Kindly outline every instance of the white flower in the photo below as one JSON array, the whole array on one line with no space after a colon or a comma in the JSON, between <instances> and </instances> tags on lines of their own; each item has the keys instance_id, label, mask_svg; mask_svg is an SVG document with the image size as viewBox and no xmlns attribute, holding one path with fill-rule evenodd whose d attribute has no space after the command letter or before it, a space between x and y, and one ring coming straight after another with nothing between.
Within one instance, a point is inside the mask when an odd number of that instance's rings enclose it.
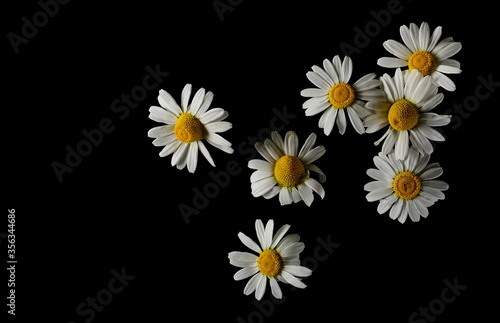
<instances>
[{"instance_id":1,"label":"white flower","mask_svg":"<svg viewBox=\"0 0 500 323\"><path fill-rule=\"evenodd\" d=\"M255 159L249 161L248 167L257 170L250 176L252 193L254 197L264 196L267 200L279 194L279 200L282 205L294 203L304 200L305 204L310 206L314 199L313 190L323 198L325 194L323 187L317 180L309 177L310 171L319 173L321 182L326 181L326 176L317 166L312 163L321 157L326 151L323 146L318 146L313 148L317 136L313 133L308 137L300 151L298 149L299 145L298 138L295 132L290 131L286 133L284 140L277 132L271 132L272 139L266 139L264 143L258 142L255 145L255 149L267 160Z\"/></svg>"},{"instance_id":2,"label":"white flower","mask_svg":"<svg viewBox=\"0 0 500 323\"><path fill-rule=\"evenodd\" d=\"M379 130L388 125L388 129L382 137L375 144L377 145L385 139L382 149L382 153L389 154L395 146L395 154L397 159L404 159L407 154L410 142L419 152L429 154L433 152L433 148L429 140L442 141L446 139L432 127L448 125L451 115L440 115L429 112L437 106L443 99L443 93L437 93L438 89L433 83L430 76L424 76L416 70L404 75L398 68L393 79L386 73L381 78L382 83L381 87L386 95L387 101L375 100L368 102L366 106L371 114L364 119L367 133L372 133Z\"/></svg>"},{"instance_id":3,"label":"white flower","mask_svg":"<svg viewBox=\"0 0 500 323\"><path fill-rule=\"evenodd\" d=\"M249 295L255 291L255 296L257 300L261 299L265 292L268 279L270 284L272 295L278 299L282 299L282 291L277 282L288 283L298 288L305 288L306 286L298 277L306 277L311 275L312 271L308 268L300 266L299 254L304 250L304 243L299 241L300 238L298 234L290 234L284 237L291 225L283 225L273 237L274 220L269 220L266 225L265 228L261 220L256 220L255 226L260 246L247 236L240 232L238 236L242 243L250 249L258 254L258 256L252 253L235 251L228 254L229 260L232 265L242 268L234 275L234 279L237 281L251 277L244 288L244 294Z\"/></svg>"},{"instance_id":4,"label":"white flower","mask_svg":"<svg viewBox=\"0 0 500 323\"><path fill-rule=\"evenodd\" d=\"M361 119L366 115L365 106L365 101L383 97L383 93L377 88L380 83L373 72L362 77L353 84L349 83L351 76L353 67L352 60L347 55L342 63L338 55L331 60L325 59L323 62L323 68L317 66L313 66L311 71L306 74L308 79L319 88L309 88L300 92L303 97L311 97L303 105L306 116L311 116L323 112L319 122L319 127L324 129L324 134L329 136L336 122L339 129L339 134L344 134L347 125L346 118L346 112L352 125L360 135L365 132Z\"/></svg>"},{"instance_id":5,"label":"white flower","mask_svg":"<svg viewBox=\"0 0 500 323\"><path fill-rule=\"evenodd\" d=\"M428 154L420 155L415 149L411 148L406 159L402 161L396 159L393 153L386 155L381 153L373 159L377 169L368 169L367 174L375 180L366 184L363 188L369 192L366 197L368 201L380 201L377 210L380 215L390 210L389 215L391 219L398 219L399 222L404 223L409 215L410 219L414 222L418 222L421 216L425 218L429 215L428 208L437 201L445 198L443 191L448 189L448 184L440 180L436 180L443 172L442 168L436 163L428 164L430 157Z\"/></svg>"},{"instance_id":6,"label":"white flower","mask_svg":"<svg viewBox=\"0 0 500 323\"><path fill-rule=\"evenodd\" d=\"M390 68L395 68L408 66L409 70L417 69L424 75L430 75L436 84L449 91L453 91L457 88L454 83L449 77L443 74L461 74L460 63L456 60L449 58L461 50L462 46L460 42L454 42L451 37L440 40L442 32L442 26L437 27L431 35L429 27L427 23L423 22L419 28L416 24L412 23L409 28L404 25L400 27L400 32L404 45L397 41L393 40L387 40L383 45L386 50L397 57L383 57L378 60L378 65Z\"/></svg>"},{"instance_id":7,"label":"white flower","mask_svg":"<svg viewBox=\"0 0 500 323\"><path fill-rule=\"evenodd\" d=\"M194 173L196 169L198 160L198 149L202 153L211 165L215 166L213 159L204 144L203 139L214 146L229 154L233 153L230 142L217 134L232 128L232 124L223 120L229 115L226 111L220 108L209 109L213 96L212 92L205 92L205 88L200 88L195 94L191 103L189 104L191 92L191 84L187 84L182 91L180 107L168 92L160 89L158 99L161 107L153 106L149 109L149 118L166 125L149 129L148 136L156 139L152 142L156 146L165 146L159 154L161 158L173 154L171 162L172 166L177 165L177 169L182 169L187 165L188 171Z\"/></svg>"}]
</instances>

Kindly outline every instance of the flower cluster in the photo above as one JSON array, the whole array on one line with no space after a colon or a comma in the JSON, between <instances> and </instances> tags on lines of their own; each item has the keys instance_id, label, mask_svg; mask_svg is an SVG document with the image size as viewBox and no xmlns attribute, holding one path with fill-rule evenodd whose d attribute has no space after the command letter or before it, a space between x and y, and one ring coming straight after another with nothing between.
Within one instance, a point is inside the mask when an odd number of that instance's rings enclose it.
<instances>
[{"instance_id":1,"label":"flower cluster","mask_svg":"<svg viewBox=\"0 0 500 323\"><path fill-rule=\"evenodd\" d=\"M450 37L441 39L442 27L437 27L431 32L428 23L423 22L420 27L413 23L400 28L401 41L386 40L382 46L395 57L378 58L377 64L382 67L395 69L392 75L387 73L378 78L375 73L369 73L352 82L353 63L351 57L325 59L320 66L314 65L305 77L315 86L301 91L301 96L308 99L302 104L306 117L320 115L318 125L328 137L336 125L339 133L343 135L350 124L358 134L372 133L385 129L375 145L382 144L380 153L372 159L376 167L367 170L367 175L374 180L364 186L368 202L379 201L377 211L381 214L388 212L391 219L404 223L408 217L414 222L429 215L428 208L438 200L443 199L447 184L436 179L444 172L438 163L428 163L433 150L432 141L445 141L444 137L434 128L449 124L451 116L438 114L432 111L445 99L440 89L453 92L457 87L447 74L461 74L459 61L450 58L461 50L461 44ZM197 91L191 101L191 85L187 84L182 91L180 107L167 91L161 90L158 99L160 106L150 107L150 118L165 125L153 128L147 133L155 146L165 146L160 152L161 158L172 154L171 164L179 169L187 168L192 174L196 170L199 150L211 165L215 164L204 142L230 154L232 153L231 143L218 134L232 128L232 124L225 120L229 114L221 108L209 109L214 95L202 88ZM273 131L270 138L255 144L255 148L262 158L250 160L247 166L254 171L250 177L252 196L270 199L277 196L282 206L302 201L311 207L315 193L323 199L326 195L322 183L326 181L326 175L315 163L327 151L323 145L316 146L317 134L311 133L301 146L296 132L290 130L283 136ZM255 292L256 299L261 299L266 289L268 279L274 297L281 298L282 294L278 281L302 288L306 285L298 278L311 275L311 270L300 265L299 254L305 247L296 234L285 235L290 226L285 224L273 235L274 220L269 220L265 227L260 219L255 224L259 245L244 234L237 234L242 243L258 255L246 252L229 252L230 264L241 268L234 276L235 281L251 277L243 290L246 295ZM311 172L316 173L319 179L311 178Z\"/></svg>"}]
</instances>

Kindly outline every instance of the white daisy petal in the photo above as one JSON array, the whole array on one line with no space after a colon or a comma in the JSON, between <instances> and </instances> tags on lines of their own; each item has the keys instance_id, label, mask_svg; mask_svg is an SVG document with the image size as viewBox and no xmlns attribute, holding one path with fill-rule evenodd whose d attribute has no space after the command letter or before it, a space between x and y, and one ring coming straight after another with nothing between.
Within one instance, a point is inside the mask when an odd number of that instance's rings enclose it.
<instances>
[{"instance_id":1,"label":"white daisy petal","mask_svg":"<svg viewBox=\"0 0 500 323\"><path fill-rule=\"evenodd\" d=\"M299 266L289 265L290 266L285 266L284 270L289 273L295 276L302 277L307 277L311 275L312 274L312 270L308 268L303 266Z\"/></svg>"},{"instance_id":2,"label":"white daisy petal","mask_svg":"<svg viewBox=\"0 0 500 323\"><path fill-rule=\"evenodd\" d=\"M307 206L311 206L312 203L314 199L314 196L312 192L312 189L306 185L299 185L297 188L299 192L300 196Z\"/></svg>"},{"instance_id":3,"label":"white daisy petal","mask_svg":"<svg viewBox=\"0 0 500 323\"><path fill-rule=\"evenodd\" d=\"M190 104L189 109L190 110L186 111L194 115L197 115L197 113L200 107L203 102L205 95L205 90L204 88L200 88L195 94L192 101L191 106Z\"/></svg>"},{"instance_id":4,"label":"white daisy petal","mask_svg":"<svg viewBox=\"0 0 500 323\"><path fill-rule=\"evenodd\" d=\"M241 242L250 249L260 254L262 251L260 247L250 238L243 233L241 232L237 234Z\"/></svg>"},{"instance_id":5,"label":"white daisy petal","mask_svg":"<svg viewBox=\"0 0 500 323\"><path fill-rule=\"evenodd\" d=\"M148 132L148 137L153 138L157 138L169 136L173 134L174 134L174 125L172 124L168 125L158 126L157 127L151 128Z\"/></svg>"},{"instance_id":6,"label":"white daisy petal","mask_svg":"<svg viewBox=\"0 0 500 323\"><path fill-rule=\"evenodd\" d=\"M183 112L187 112L188 107L189 103L190 95L191 95L192 85L190 84L186 84L182 91L181 96L181 107Z\"/></svg>"},{"instance_id":7,"label":"white daisy petal","mask_svg":"<svg viewBox=\"0 0 500 323\"><path fill-rule=\"evenodd\" d=\"M447 76L438 71L435 71L432 75L432 76L439 86L443 88L448 91L455 91L456 87L455 83Z\"/></svg>"},{"instance_id":8,"label":"white daisy petal","mask_svg":"<svg viewBox=\"0 0 500 323\"><path fill-rule=\"evenodd\" d=\"M409 136L408 131L404 130L406 131L399 131L398 138L396 142L395 150L396 158L400 160L401 160L405 159L408 152L409 146Z\"/></svg>"},{"instance_id":9,"label":"white daisy petal","mask_svg":"<svg viewBox=\"0 0 500 323\"><path fill-rule=\"evenodd\" d=\"M264 232L264 244L263 249L266 249L270 247L272 243L273 238L274 222L271 218L267 223Z\"/></svg>"},{"instance_id":10,"label":"white daisy petal","mask_svg":"<svg viewBox=\"0 0 500 323\"><path fill-rule=\"evenodd\" d=\"M237 281L245 279L251 276L256 274L259 270L257 267L247 267L241 269L234 274L233 278Z\"/></svg>"},{"instance_id":11,"label":"white daisy petal","mask_svg":"<svg viewBox=\"0 0 500 323\"><path fill-rule=\"evenodd\" d=\"M351 123L355 129L359 134L363 134L365 131L365 129L362 121L360 118L352 108L347 108L347 111L349 119Z\"/></svg>"},{"instance_id":12,"label":"white daisy petal","mask_svg":"<svg viewBox=\"0 0 500 323\"><path fill-rule=\"evenodd\" d=\"M334 108L329 108L324 114L325 117L324 122L324 134L328 136L331 132L336 122L337 115L339 110Z\"/></svg>"},{"instance_id":13,"label":"white daisy petal","mask_svg":"<svg viewBox=\"0 0 500 323\"><path fill-rule=\"evenodd\" d=\"M178 105L171 95L167 92L165 90L161 89L159 92L158 101L162 107L168 110L176 116L179 116L182 112L181 108Z\"/></svg>"},{"instance_id":14,"label":"white daisy petal","mask_svg":"<svg viewBox=\"0 0 500 323\"><path fill-rule=\"evenodd\" d=\"M425 50L432 52L434 48L437 44L442 34L442 27L440 26L438 26L434 31L430 39L430 41L427 48Z\"/></svg>"},{"instance_id":15,"label":"white daisy petal","mask_svg":"<svg viewBox=\"0 0 500 323\"><path fill-rule=\"evenodd\" d=\"M327 95L329 93L323 89L313 88L309 88L301 91L301 96L306 97L323 97Z\"/></svg>"},{"instance_id":16,"label":"white daisy petal","mask_svg":"<svg viewBox=\"0 0 500 323\"><path fill-rule=\"evenodd\" d=\"M176 140L171 143L166 145L159 154L161 158L162 157L165 157L175 152L182 143L182 142Z\"/></svg>"},{"instance_id":17,"label":"white daisy petal","mask_svg":"<svg viewBox=\"0 0 500 323\"><path fill-rule=\"evenodd\" d=\"M259 159L253 159L248 162L248 167L252 169L265 171L270 172L274 172L274 166L270 163L266 161Z\"/></svg>"},{"instance_id":18,"label":"white daisy petal","mask_svg":"<svg viewBox=\"0 0 500 323\"><path fill-rule=\"evenodd\" d=\"M345 56L342 65L342 72L341 74L340 81L344 83L348 83L351 77L353 68L352 60L349 56Z\"/></svg>"},{"instance_id":19,"label":"white daisy petal","mask_svg":"<svg viewBox=\"0 0 500 323\"><path fill-rule=\"evenodd\" d=\"M284 270L281 274L282 277L290 284L295 287L300 288L302 289L307 287L306 285L297 278L291 274L285 271Z\"/></svg>"},{"instance_id":20,"label":"white daisy petal","mask_svg":"<svg viewBox=\"0 0 500 323\"><path fill-rule=\"evenodd\" d=\"M286 133L284 141L285 154L288 155L293 156L297 156L298 146L298 137L294 131L290 131Z\"/></svg>"},{"instance_id":21,"label":"white daisy petal","mask_svg":"<svg viewBox=\"0 0 500 323\"><path fill-rule=\"evenodd\" d=\"M314 72L308 72L306 75L309 80L316 86L321 89L323 89L327 90L331 87L328 83L328 82L323 79L320 75Z\"/></svg>"},{"instance_id":22,"label":"white daisy petal","mask_svg":"<svg viewBox=\"0 0 500 323\"><path fill-rule=\"evenodd\" d=\"M205 145L204 145L202 141L198 141L198 146L199 150L204 156L210 164L214 167L215 167L215 164L212 158Z\"/></svg>"},{"instance_id":23,"label":"white daisy petal","mask_svg":"<svg viewBox=\"0 0 500 323\"><path fill-rule=\"evenodd\" d=\"M271 246L269 247L274 248L275 248L289 229L291 225L285 224L276 232L272 240Z\"/></svg>"},{"instance_id":24,"label":"white daisy petal","mask_svg":"<svg viewBox=\"0 0 500 323\"><path fill-rule=\"evenodd\" d=\"M172 113L168 111L163 108L155 106L151 106L149 110L150 114L150 118L154 120L155 121L164 123L169 124L175 124L178 118Z\"/></svg>"},{"instance_id":25,"label":"white daisy petal","mask_svg":"<svg viewBox=\"0 0 500 323\"><path fill-rule=\"evenodd\" d=\"M198 159L198 142L200 141L195 141L190 144L187 156L187 164L188 170L190 173L194 173L197 167Z\"/></svg>"},{"instance_id":26,"label":"white daisy petal","mask_svg":"<svg viewBox=\"0 0 500 323\"><path fill-rule=\"evenodd\" d=\"M325 195L325 192L323 186L316 180L312 178L307 178L304 182L305 186L306 185L314 191L323 199Z\"/></svg>"},{"instance_id":27,"label":"white daisy petal","mask_svg":"<svg viewBox=\"0 0 500 323\"><path fill-rule=\"evenodd\" d=\"M205 128L207 131L217 133L224 132L232 128L232 124L230 122L224 121L218 121L220 122L215 122L207 124L205 124Z\"/></svg>"},{"instance_id":28,"label":"white daisy petal","mask_svg":"<svg viewBox=\"0 0 500 323\"><path fill-rule=\"evenodd\" d=\"M275 176L271 177L265 178L256 182L252 182L251 185L251 192L254 197L258 197L263 195L270 191L276 184L276 181L274 177Z\"/></svg>"},{"instance_id":29,"label":"white daisy petal","mask_svg":"<svg viewBox=\"0 0 500 323\"><path fill-rule=\"evenodd\" d=\"M399 42L394 40L388 40L383 43L383 47L392 54L398 58L402 60L407 61L408 59L412 54L412 52L405 46ZM400 67L402 66L397 66Z\"/></svg>"},{"instance_id":30,"label":"white daisy petal","mask_svg":"<svg viewBox=\"0 0 500 323\"><path fill-rule=\"evenodd\" d=\"M177 140L177 137L173 134L169 134L171 135L156 138L153 142L152 142L154 146L165 146L172 143Z\"/></svg>"},{"instance_id":31,"label":"white daisy petal","mask_svg":"<svg viewBox=\"0 0 500 323\"><path fill-rule=\"evenodd\" d=\"M250 279L247 283L244 289L244 293L245 295L249 295L253 293L255 290L257 286L258 282L260 282L260 281L263 276L260 274L255 274L254 276L250 278Z\"/></svg>"},{"instance_id":32,"label":"white daisy petal","mask_svg":"<svg viewBox=\"0 0 500 323\"><path fill-rule=\"evenodd\" d=\"M199 108L196 115L199 116L203 115L208 109L212 102L214 96L212 92L208 91L205 95L203 102Z\"/></svg>"},{"instance_id":33,"label":"white daisy petal","mask_svg":"<svg viewBox=\"0 0 500 323\"><path fill-rule=\"evenodd\" d=\"M326 149L322 146L317 146L309 151L302 159L302 162L305 164L311 164L322 156L323 156L326 151Z\"/></svg>"},{"instance_id":34,"label":"white daisy petal","mask_svg":"<svg viewBox=\"0 0 500 323\"><path fill-rule=\"evenodd\" d=\"M292 203L293 202L293 198L291 193L288 188L284 187L282 187L279 194L279 200L281 205L287 205Z\"/></svg>"},{"instance_id":35,"label":"white daisy petal","mask_svg":"<svg viewBox=\"0 0 500 323\"><path fill-rule=\"evenodd\" d=\"M265 245L265 228L261 220L259 219L258 218L255 222L255 228L258 240L262 249L263 250L267 249Z\"/></svg>"},{"instance_id":36,"label":"white daisy petal","mask_svg":"<svg viewBox=\"0 0 500 323\"><path fill-rule=\"evenodd\" d=\"M303 145L299 152L298 157L302 159L305 155L308 151L309 152L316 142L317 136L315 133L311 133L306 140Z\"/></svg>"},{"instance_id":37,"label":"white daisy petal","mask_svg":"<svg viewBox=\"0 0 500 323\"><path fill-rule=\"evenodd\" d=\"M281 299L282 297L282 292L277 281L274 277L269 278L272 295L277 299Z\"/></svg>"},{"instance_id":38,"label":"white daisy petal","mask_svg":"<svg viewBox=\"0 0 500 323\"><path fill-rule=\"evenodd\" d=\"M255 255L248 252L243 252L233 251L235 252L231 252L228 254L228 258L241 261L248 262L255 262L255 266L257 265L257 261L258 257Z\"/></svg>"},{"instance_id":39,"label":"white daisy petal","mask_svg":"<svg viewBox=\"0 0 500 323\"><path fill-rule=\"evenodd\" d=\"M408 65L408 62L399 58L389 57L381 57L383 58L379 58L377 62L377 65L388 68L395 68L404 67Z\"/></svg>"},{"instance_id":40,"label":"white daisy petal","mask_svg":"<svg viewBox=\"0 0 500 323\"><path fill-rule=\"evenodd\" d=\"M234 150L231 147L231 143L219 135L215 133L211 133L209 132L205 139L209 143L215 147L227 153L232 154Z\"/></svg>"}]
</instances>

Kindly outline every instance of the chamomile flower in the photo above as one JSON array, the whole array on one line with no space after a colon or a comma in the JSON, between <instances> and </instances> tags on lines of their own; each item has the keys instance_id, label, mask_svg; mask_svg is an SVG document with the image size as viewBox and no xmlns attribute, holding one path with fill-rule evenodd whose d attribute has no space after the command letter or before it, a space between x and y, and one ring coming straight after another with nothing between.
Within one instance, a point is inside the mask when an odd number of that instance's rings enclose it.
<instances>
[{"instance_id":1,"label":"chamomile flower","mask_svg":"<svg viewBox=\"0 0 500 323\"><path fill-rule=\"evenodd\" d=\"M386 155L382 153L374 157L374 163L378 169L368 169L367 174L375 180L366 184L363 188L369 192L366 197L368 201L380 201L377 210L380 215L390 210L389 215L392 220L396 219L403 224L409 216L413 222L418 222L421 216L425 218L429 215L428 208L437 201L445 198L443 191L448 190L448 184L440 180L436 180L443 172L442 168L436 163L428 164L431 155L425 154L421 155L416 149L410 148L407 158L403 161L396 159L394 153Z\"/></svg>"},{"instance_id":2,"label":"chamomile flower","mask_svg":"<svg viewBox=\"0 0 500 323\"><path fill-rule=\"evenodd\" d=\"M400 32L404 45L397 41L393 40L388 40L383 43L384 48L397 57L384 57L379 59L377 63L382 67L395 68L408 66L410 72L415 68L425 76L429 74L437 85L449 91L453 91L457 88L454 83L446 74L461 74L460 63L456 60L450 58L461 50L462 46L460 42L454 42L451 37L440 40L442 33L442 27L440 26L435 29L431 36L429 26L426 22L423 22L419 28L416 24L412 23L409 28L404 25L400 27Z\"/></svg>"},{"instance_id":3,"label":"chamomile flower","mask_svg":"<svg viewBox=\"0 0 500 323\"><path fill-rule=\"evenodd\" d=\"M366 115L365 106L365 101L372 99L382 98L383 94L378 88L380 83L373 72L362 77L354 83L349 83L352 74L353 66L351 58L346 56L342 63L338 55L331 60L325 59L323 62L323 68L317 66L313 66L311 71L306 74L307 78L318 88L309 88L300 92L303 97L311 97L303 105L306 116L312 116L322 112L319 122L319 127L324 129L324 134L329 136L336 122L340 134L344 134L347 125L346 114L357 132L361 134L365 132L361 119Z\"/></svg>"},{"instance_id":4,"label":"chamomile flower","mask_svg":"<svg viewBox=\"0 0 500 323\"><path fill-rule=\"evenodd\" d=\"M443 100L444 94L437 93L438 89L433 83L430 76L424 76L416 70L404 75L401 69L397 69L394 78L385 73L381 78L382 83L381 87L386 95L386 100L377 100L369 101L366 105L371 114L364 119L367 133L372 133L388 126L387 132L374 144L377 145L385 139L381 153L388 154L395 148L395 155L397 159L405 159L410 143L420 152L429 154L433 152L433 147L429 140L438 141L446 140L434 127L447 125L451 120L451 115L440 115L430 112Z\"/></svg>"},{"instance_id":5,"label":"chamomile flower","mask_svg":"<svg viewBox=\"0 0 500 323\"><path fill-rule=\"evenodd\" d=\"M233 153L232 144L218 134L232 128L232 124L223 120L229 115L226 111L220 108L208 109L214 97L212 92L205 92L205 88L200 88L189 103L192 88L191 84L187 84L182 91L180 107L168 92L161 89L158 98L161 107L153 106L149 109L149 118L157 122L164 123L165 125L152 128L148 133L149 138L155 138L152 145L164 147L159 154L161 158L172 154L171 166L176 165L178 169L182 169L187 165L188 171L194 174L198 161L198 150L202 153L211 165L216 165L202 140L229 154Z\"/></svg>"},{"instance_id":6,"label":"chamomile flower","mask_svg":"<svg viewBox=\"0 0 500 323\"><path fill-rule=\"evenodd\" d=\"M255 225L257 236L260 246L241 231L238 236L242 243L257 254L235 251L228 254L230 264L242 268L234 274L234 279L237 281L251 277L244 288L244 294L249 295L255 292L256 299L260 300L264 294L266 289L268 279L271 289L272 295L278 299L282 299L282 292L278 282L288 283L298 288L305 288L306 286L298 277L305 277L310 276L312 272L309 268L301 266L299 256L305 247L298 234L291 234L284 236L291 226L287 224L282 226L273 236L274 220L269 220L264 228L264 226L261 220L256 220Z\"/></svg>"},{"instance_id":7,"label":"chamomile flower","mask_svg":"<svg viewBox=\"0 0 500 323\"><path fill-rule=\"evenodd\" d=\"M263 143L257 142L254 147L266 160L254 159L249 161L248 167L256 170L250 177L252 193L254 197L262 196L267 199L272 198L279 194L279 200L281 205L285 205L298 202L302 200L310 207L314 199L313 191L320 195L321 199L325 196L325 191L320 183L326 181L326 176L317 166L312 163L321 157L326 151L323 146L313 147L316 141L316 136L313 132L306 140L299 152L299 146L298 137L295 132L290 131L286 133L284 141L279 133L273 131L270 139L266 139ZM320 182L314 179L310 177L310 170L319 173Z\"/></svg>"}]
</instances>

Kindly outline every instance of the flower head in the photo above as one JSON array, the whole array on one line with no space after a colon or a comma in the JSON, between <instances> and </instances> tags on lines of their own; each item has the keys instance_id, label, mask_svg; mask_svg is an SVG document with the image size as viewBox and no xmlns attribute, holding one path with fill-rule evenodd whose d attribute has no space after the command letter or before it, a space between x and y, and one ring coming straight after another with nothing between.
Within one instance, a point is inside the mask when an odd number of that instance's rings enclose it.
<instances>
[{"instance_id":1,"label":"flower head","mask_svg":"<svg viewBox=\"0 0 500 323\"><path fill-rule=\"evenodd\" d=\"M443 172L442 168L436 163L428 164L430 157L428 154L421 155L417 150L410 148L407 158L403 161L396 159L394 153L386 155L381 153L374 157L374 163L378 169L368 169L367 174L375 180L366 184L363 188L369 192L366 197L368 201L380 201L377 210L380 215L390 210L389 215L391 219L398 219L399 222L404 223L408 216L414 222L418 222L421 216L425 218L429 213L428 208L437 201L445 197L443 191L448 189L448 184L440 180L436 180Z\"/></svg>"},{"instance_id":2,"label":"flower head","mask_svg":"<svg viewBox=\"0 0 500 323\"><path fill-rule=\"evenodd\" d=\"M254 197L264 196L267 200L279 194L279 198L281 205L289 204L303 200L309 206L313 203L314 197L312 192L314 191L323 198L325 193L321 184L316 180L310 177L310 170L320 174L320 181L323 182L327 179L322 171L312 163L321 157L326 151L323 146L318 146L313 148L317 136L313 133L307 138L303 146L299 151L298 137L294 131L288 131L284 140L276 131L271 134L272 139L266 139L263 143L259 142L255 144L255 148L266 160L254 159L249 161L248 167L257 170L250 176L252 193Z\"/></svg>"},{"instance_id":3,"label":"flower head","mask_svg":"<svg viewBox=\"0 0 500 323\"><path fill-rule=\"evenodd\" d=\"M432 82L430 76L424 76L416 70L404 75L401 70L397 68L394 78L385 73L381 78L382 83L381 87L386 95L386 100L375 100L368 102L366 106L371 114L364 119L367 133L372 133L388 126L387 132L375 143L377 145L385 139L382 149L383 154L389 154L394 148L396 159L404 159L407 155L410 143L420 152L429 154L433 152L433 148L429 140L444 141L444 137L432 127L447 125L451 120L451 115L440 115L431 112L443 99L444 95L437 92L437 88Z\"/></svg>"},{"instance_id":4,"label":"flower head","mask_svg":"<svg viewBox=\"0 0 500 323\"><path fill-rule=\"evenodd\" d=\"M264 228L264 226L261 220L256 220L255 225L259 245L243 233L239 232L238 236L242 243L257 254L235 251L228 254L230 264L242 268L234 275L234 279L238 281L251 277L244 288L244 294L249 295L254 292L257 300L261 299L265 292L268 279L270 284L272 295L278 299L282 299L282 291L277 282L288 283L298 288L305 288L306 286L298 277L306 277L311 275L312 271L308 268L300 266L299 254L304 250L304 243L299 241L300 238L298 234L290 234L285 236L291 225L283 225L273 236L274 220L269 220Z\"/></svg>"},{"instance_id":5,"label":"flower head","mask_svg":"<svg viewBox=\"0 0 500 323\"><path fill-rule=\"evenodd\" d=\"M192 173L196 170L198 159L198 149L202 153L211 165L215 166L213 159L204 144L203 140L227 153L232 153L231 143L216 133L227 131L233 124L223 120L229 115L226 111L220 108L208 109L213 99L213 92L205 92L205 88L201 88L196 92L191 103L189 103L191 92L191 84L187 84L182 91L180 107L168 92L161 89L158 98L161 107L153 106L149 109L149 118L166 125L155 127L149 130L148 136L156 139L152 142L156 146L165 146L159 154L163 157L173 154L171 162L172 166L177 165L177 169L182 169L187 165L188 171Z\"/></svg>"},{"instance_id":6,"label":"flower head","mask_svg":"<svg viewBox=\"0 0 500 323\"><path fill-rule=\"evenodd\" d=\"M378 60L378 65L389 68L408 67L409 71L417 70L425 76L430 75L435 84L449 91L453 91L457 88L454 83L449 77L443 74L461 74L460 63L456 60L449 58L461 50L462 46L460 42L454 42L451 37L440 40L442 32L442 27L440 26L435 29L431 36L429 26L426 22L423 22L420 27L413 23L408 27L404 25L400 27L400 32L404 45L397 41L393 40L388 40L383 43L384 48L397 57L383 57Z\"/></svg>"},{"instance_id":7,"label":"flower head","mask_svg":"<svg viewBox=\"0 0 500 323\"><path fill-rule=\"evenodd\" d=\"M324 129L325 134L329 136L336 122L340 134L344 134L347 125L346 114L356 131L361 134L365 132L361 119L366 115L365 106L365 101L372 99L381 99L384 95L378 88L380 83L373 72L362 77L354 83L350 83L353 66L351 58L346 56L342 63L338 55L331 60L325 59L323 62L323 68L317 66L313 66L311 71L306 74L308 79L319 88L309 88L300 92L303 97L311 97L303 105L306 116L311 116L323 112L319 122L319 127Z\"/></svg>"}]
</instances>

